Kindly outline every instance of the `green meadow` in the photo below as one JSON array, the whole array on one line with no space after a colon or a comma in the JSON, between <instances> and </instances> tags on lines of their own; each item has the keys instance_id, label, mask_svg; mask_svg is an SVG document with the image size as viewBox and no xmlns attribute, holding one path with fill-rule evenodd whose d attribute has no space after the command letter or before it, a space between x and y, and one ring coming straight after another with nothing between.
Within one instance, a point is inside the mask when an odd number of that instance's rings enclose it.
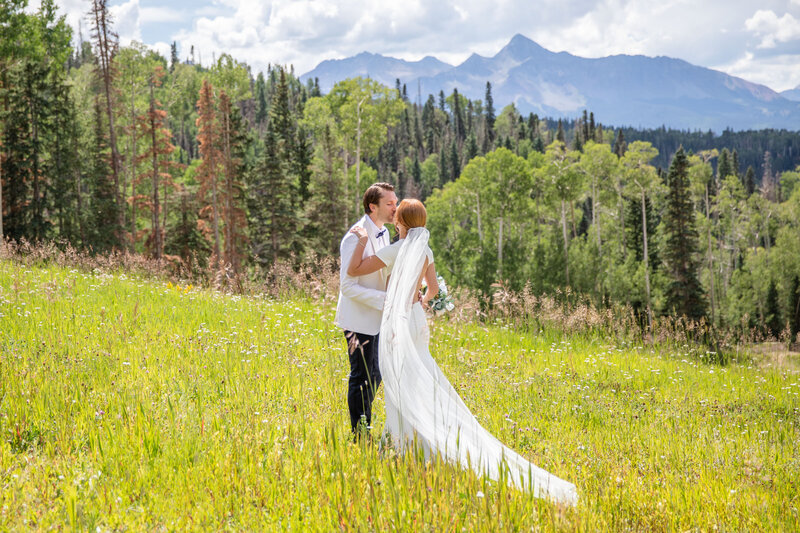
<instances>
[{"instance_id":1,"label":"green meadow","mask_svg":"<svg viewBox=\"0 0 800 533\"><path fill-rule=\"evenodd\" d=\"M538 465L577 484L580 500L574 509L543 501L439 460L427 461L417 453L401 455L379 443L352 443L345 399L348 369L343 336L333 324L335 302L298 295L280 300L258 295L238 296L111 271L88 271L2 260L0 264L0 530L182 531L187 530L433 531L598 530L655 531L795 531L800 529L800 377L795 368L764 365L754 355L723 366L706 363L697 348L656 349L633 345L597 333L568 336L553 330L523 331L498 324L465 323L439 316L432 324L432 353L478 418L493 434ZM373 434L382 433L382 394L378 396Z\"/></svg>"}]
</instances>

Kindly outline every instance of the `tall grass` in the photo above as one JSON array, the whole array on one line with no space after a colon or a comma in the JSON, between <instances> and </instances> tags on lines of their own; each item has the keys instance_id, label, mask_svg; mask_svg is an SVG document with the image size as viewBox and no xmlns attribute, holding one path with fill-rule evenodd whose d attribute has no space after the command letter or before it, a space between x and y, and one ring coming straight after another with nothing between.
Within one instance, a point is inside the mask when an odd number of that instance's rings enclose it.
<instances>
[{"instance_id":1,"label":"tall grass","mask_svg":"<svg viewBox=\"0 0 800 533\"><path fill-rule=\"evenodd\" d=\"M95 273L52 261L24 261L9 257L0 261L0 530L42 529L123 530L532 530L797 530L800 469L800 376L790 369L760 368L746 359L723 366L706 364L695 345L669 350L608 333L607 328L577 328L572 335L542 319L536 328L493 316L468 321L469 301L460 308L466 316L434 321L431 352L480 421L496 436L543 468L577 484L581 501L575 509L553 505L438 460L426 462L416 454L397 455L391 448L351 443L345 397L348 368L343 335L332 324L334 303L329 284L321 283L312 298L288 287L258 295L227 294L171 278L155 279L147 269L96 268ZM382 395L376 401L375 435L382 433Z\"/></svg>"}]
</instances>

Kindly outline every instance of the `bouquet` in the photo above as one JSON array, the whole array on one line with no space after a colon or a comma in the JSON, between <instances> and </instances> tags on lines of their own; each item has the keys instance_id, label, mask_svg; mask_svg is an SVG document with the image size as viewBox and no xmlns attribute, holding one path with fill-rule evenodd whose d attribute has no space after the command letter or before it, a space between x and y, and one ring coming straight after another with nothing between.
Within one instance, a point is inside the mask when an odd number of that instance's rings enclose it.
<instances>
[{"instance_id":1,"label":"bouquet","mask_svg":"<svg viewBox=\"0 0 800 533\"><path fill-rule=\"evenodd\" d=\"M439 290L435 297L429 301L430 308L437 316L442 314L446 311L451 311L455 308L452 298L448 293L448 290L444 278L438 274L437 279ZM423 278L423 295L427 290L427 284Z\"/></svg>"}]
</instances>

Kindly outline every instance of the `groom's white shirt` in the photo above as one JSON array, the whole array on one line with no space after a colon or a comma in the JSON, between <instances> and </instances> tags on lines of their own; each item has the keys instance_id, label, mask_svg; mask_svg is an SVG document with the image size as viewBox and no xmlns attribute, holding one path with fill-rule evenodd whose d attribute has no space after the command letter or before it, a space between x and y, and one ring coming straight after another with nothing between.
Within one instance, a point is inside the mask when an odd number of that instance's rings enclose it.
<instances>
[{"instance_id":1,"label":"groom's white shirt","mask_svg":"<svg viewBox=\"0 0 800 533\"><path fill-rule=\"evenodd\" d=\"M340 270L340 290L335 321L336 325L343 329L369 335L375 335L379 333L385 296L386 282L386 275L383 268L372 274L356 277L347 274L350 259L358 243L358 237L349 231L342 240L340 246L341 265ZM376 251L389 244L388 230L379 239L376 234L380 231L368 215L364 215L353 227L364 227L369 237L362 258L374 255Z\"/></svg>"}]
</instances>

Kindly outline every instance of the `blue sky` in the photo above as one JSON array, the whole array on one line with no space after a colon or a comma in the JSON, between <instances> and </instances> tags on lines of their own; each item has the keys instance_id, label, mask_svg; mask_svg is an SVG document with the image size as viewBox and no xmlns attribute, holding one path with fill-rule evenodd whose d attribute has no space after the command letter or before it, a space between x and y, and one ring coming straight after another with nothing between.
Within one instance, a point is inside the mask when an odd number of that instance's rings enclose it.
<instances>
[{"instance_id":1,"label":"blue sky","mask_svg":"<svg viewBox=\"0 0 800 533\"><path fill-rule=\"evenodd\" d=\"M321 60L346 57L367 51L414 61L429 54L456 65L474 52L491 57L518 32L553 51L566 51L586 58L617 54L667 55L732 74L779 91L800 86L800 0L448 0L433 2L422 0L210 0L159 2L151 0L110 0L116 28L123 45L137 39L167 55L171 41L177 41L182 59L187 57L192 44L204 64L224 51L253 66L255 71L265 69L268 64L293 64L298 74L313 69ZM71 25L77 29L79 19L88 9L90 0L56 0ZM35 8L39 1L31 0L31 8ZM84 21L84 36L89 34Z\"/></svg>"}]
</instances>

